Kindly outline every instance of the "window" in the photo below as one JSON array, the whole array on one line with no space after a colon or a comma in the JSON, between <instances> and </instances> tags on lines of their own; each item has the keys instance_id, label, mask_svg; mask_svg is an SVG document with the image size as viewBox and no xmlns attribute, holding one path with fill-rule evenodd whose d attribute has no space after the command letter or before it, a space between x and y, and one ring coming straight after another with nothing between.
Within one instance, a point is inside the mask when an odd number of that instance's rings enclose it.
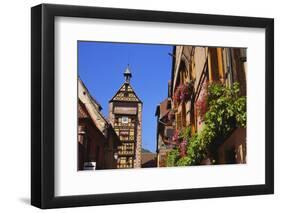
<instances>
[{"instance_id":1,"label":"window","mask_svg":"<svg viewBox=\"0 0 281 213\"><path fill-rule=\"evenodd\" d=\"M120 130L119 135L121 141L125 141L129 140L129 131L127 130Z\"/></svg>"},{"instance_id":2,"label":"window","mask_svg":"<svg viewBox=\"0 0 281 213\"><path fill-rule=\"evenodd\" d=\"M219 72L218 61L217 48L209 48L208 62L209 70L210 71L209 74L209 80L212 82L216 82L220 80Z\"/></svg>"},{"instance_id":3,"label":"window","mask_svg":"<svg viewBox=\"0 0 281 213\"><path fill-rule=\"evenodd\" d=\"M133 158L131 157L120 157L118 163L117 167L120 168L132 168L133 166Z\"/></svg>"},{"instance_id":4,"label":"window","mask_svg":"<svg viewBox=\"0 0 281 213\"><path fill-rule=\"evenodd\" d=\"M134 153L134 143L123 143L122 145L118 147L118 154L121 155L133 155Z\"/></svg>"},{"instance_id":5,"label":"window","mask_svg":"<svg viewBox=\"0 0 281 213\"><path fill-rule=\"evenodd\" d=\"M177 129L181 129L182 127L182 118L181 113L176 113L176 127Z\"/></svg>"}]
</instances>

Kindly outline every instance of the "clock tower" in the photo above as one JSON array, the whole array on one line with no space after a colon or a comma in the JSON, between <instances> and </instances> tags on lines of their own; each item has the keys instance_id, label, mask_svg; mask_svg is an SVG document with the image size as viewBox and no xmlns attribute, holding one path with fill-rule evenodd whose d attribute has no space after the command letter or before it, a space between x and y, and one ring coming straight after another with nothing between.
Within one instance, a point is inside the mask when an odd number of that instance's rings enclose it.
<instances>
[{"instance_id":1,"label":"clock tower","mask_svg":"<svg viewBox=\"0 0 281 213\"><path fill-rule=\"evenodd\" d=\"M117 92L109 102L109 119L116 133L119 136L121 143L118 149L117 168L141 168L142 130L142 103L134 91L130 83L132 76L129 66L128 65L124 73L125 81Z\"/></svg>"}]
</instances>

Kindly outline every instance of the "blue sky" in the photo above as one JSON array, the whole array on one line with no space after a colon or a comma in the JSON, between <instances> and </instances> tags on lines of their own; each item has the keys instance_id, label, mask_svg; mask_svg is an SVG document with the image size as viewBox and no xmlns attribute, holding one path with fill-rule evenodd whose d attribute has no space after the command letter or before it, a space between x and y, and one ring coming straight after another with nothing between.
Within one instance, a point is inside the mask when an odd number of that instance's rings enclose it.
<instances>
[{"instance_id":1,"label":"blue sky","mask_svg":"<svg viewBox=\"0 0 281 213\"><path fill-rule=\"evenodd\" d=\"M167 53L172 53L173 46L165 45L135 44L97 42L78 41L78 72L80 77L93 97L99 102L103 109L102 112L105 117L108 117L108 102L118 90L124 82L124 78L123 73L129 63L132 74L131 84L136 93L143 103L143 117L142 147L155 152L156 146L156 118L155 116L156 106L166 98L168 94L168 81L171 76L172 57Z\"/></svg>"}]
</instances>

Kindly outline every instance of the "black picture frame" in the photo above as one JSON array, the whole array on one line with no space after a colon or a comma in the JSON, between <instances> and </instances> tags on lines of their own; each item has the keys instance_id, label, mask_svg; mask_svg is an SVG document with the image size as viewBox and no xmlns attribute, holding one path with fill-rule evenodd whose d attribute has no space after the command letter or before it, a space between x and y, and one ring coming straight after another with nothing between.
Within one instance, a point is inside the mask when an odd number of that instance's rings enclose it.
<instances>
[{"instance_id":1,"label":"black picture frame","mask_svg":"<svg viewBox=\"0 0 281 213\"><path fill-rule=\"evenodd\" d=\"M70 207L114 204L148 202L190 199L207 198L269 194L274 193L274 19L264 18L233 16L200 14L142 10L118 9L95 7L42 4L31 8L31 204L43 209L50 208ZM257 28L261 28L265 29L266 38L265 39L265 95L265 117L265 184L257 185L214 187L207 188L153 191L122 193L87 195L79 195L55 197L54 193L55 185L54 157L55 107L54 62L55 58L54 49L54 21L57 16L72 17L95 18L105 19L171 23L193 24L206 25L231 26Z\"/></svg>"}]
</instances>

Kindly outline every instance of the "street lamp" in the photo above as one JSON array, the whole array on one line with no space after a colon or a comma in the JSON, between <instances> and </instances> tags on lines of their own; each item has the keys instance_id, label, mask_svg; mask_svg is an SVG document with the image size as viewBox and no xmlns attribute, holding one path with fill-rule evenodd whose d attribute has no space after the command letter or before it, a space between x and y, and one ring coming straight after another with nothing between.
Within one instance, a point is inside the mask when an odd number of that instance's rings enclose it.
<instances>
[{"instance_id":1,"label":"street lamp","mask_svg":"<svg viewBox=\"0 0 281 213\"><path fill-rule=\"evenodd\" d=\"M116 151L114 154L114 159L117 160L118 158L118 153Z\"/></svg>"}]
</instances>

